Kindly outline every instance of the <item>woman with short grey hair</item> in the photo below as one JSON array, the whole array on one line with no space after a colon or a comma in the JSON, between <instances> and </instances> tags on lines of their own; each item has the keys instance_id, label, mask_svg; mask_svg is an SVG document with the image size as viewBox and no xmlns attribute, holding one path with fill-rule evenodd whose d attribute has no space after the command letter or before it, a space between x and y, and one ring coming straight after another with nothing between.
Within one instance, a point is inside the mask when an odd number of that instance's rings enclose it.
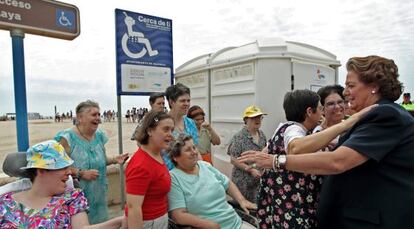
<instances>
[{"instance_id":1,"label":"woman with short grey hair","mask_svg":"<svg viewBox=\"0 0 414 229\"><path fill-rule=\"evenodd\" d=\"M91 208L88 213L89 221L93 224L102 222L108 220L107 196L108 186L107 188L106 166L112 164L120 164L124 162L129 154L124 154L109 158L106 153L105 145L108 139L105 133L101 130L97 128L101 122L100 113L100 108L98 103L91 100L87 100L78 104L76 108L76 123L74 127L61 131L56 134L55 139L60 142L70 156L74 161L72 172L79 181L80 186L83 190Z\"/></svg>"}]
</instances>

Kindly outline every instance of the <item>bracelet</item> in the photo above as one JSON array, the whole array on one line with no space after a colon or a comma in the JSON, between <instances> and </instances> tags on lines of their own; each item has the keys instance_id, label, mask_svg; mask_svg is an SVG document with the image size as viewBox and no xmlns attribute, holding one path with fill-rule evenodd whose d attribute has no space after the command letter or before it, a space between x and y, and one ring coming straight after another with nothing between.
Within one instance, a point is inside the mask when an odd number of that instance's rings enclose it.
<instances>
[{"instance_id":1,"label":"bracelet","mask_svg":"<svg viewBox=\"0 0 414 229\"><path fill-rule=\"evenodd\" d=\"M278 166L276 167L279 169L285 169L287 160L287 155L279 155L279 157L277 159Z\"/></svg>"},{"instance_id":2,"label":"bracelet","mask_svg":"<svg viewBox=\"0 0 414 229\"><path fill-rule=\"evenodd\" d=\"M272 167L274 171L276 171L278 166L279 165L276 165L277 162L276 157L277 159L277 155L274 155L272 161Z\"/></svg>"}]
</instances>

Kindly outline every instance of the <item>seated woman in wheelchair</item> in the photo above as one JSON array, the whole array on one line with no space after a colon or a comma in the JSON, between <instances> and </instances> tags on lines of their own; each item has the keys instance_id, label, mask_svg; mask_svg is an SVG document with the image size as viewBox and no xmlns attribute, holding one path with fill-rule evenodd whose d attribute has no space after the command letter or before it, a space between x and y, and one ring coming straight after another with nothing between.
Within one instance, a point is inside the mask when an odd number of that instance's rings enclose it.
<instances>
[{"instance_id":1,"label":"seated woman in wheelchair","mask_svg":"<svg viewBox=\"0 0 414 229\"><path fill-rule=\"evenodd\" d=\"M198 154L192 140L191 136L180 134L173 143L170 149L170 156L176 167L170 171L171 177L171 190L168 195L169 203L169 209L172 219L179 224L200 228L215 228L230 229L243 228L255 228L254 226L242 221L233 208L227 202L226 193L239 203L241 208L248 214L248 209L256 209L256 205L246 200L232 181L208 163L203 161L198 160Z\"/></svg>"},{"instance_id":2,"label":"seated woman in wheelchair","mask_svg":"<svg viewBox=\"0 0 414 229\"><path fill-rule=\"evenodd\" d=\"M35 145L27 150L27 165L21 169L27 170L23 173L29 177L32 184L28 190L16 190L0 195L0 228L117 228L124 227L126 221L121 217L116 218L96 225L90 226L86 212L88 209L88 204L83 192L79 189L68 188L66 183L71 173L69 166L73 164L73 160L67 155L62 145L52 139Z\"/></svg>"}]
</instances>

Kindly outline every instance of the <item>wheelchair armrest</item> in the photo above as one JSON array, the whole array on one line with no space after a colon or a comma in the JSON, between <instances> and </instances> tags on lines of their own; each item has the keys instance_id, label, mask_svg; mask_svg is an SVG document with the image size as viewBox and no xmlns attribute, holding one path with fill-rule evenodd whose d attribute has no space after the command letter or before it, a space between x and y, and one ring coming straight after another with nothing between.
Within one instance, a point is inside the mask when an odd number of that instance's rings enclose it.
<instances>
[{"instance_id":1,"label":"wheelchair armrest","mask_svg":"<svg viewBox=\"0 0 414 229\"><path fill-rule=\"evenodd\" d=\"M177 223L171 218L169 216L168 221L168 228L171 229L191 229L192 227L188 225L181 225Z\"/></svg>"},{"instance_id":2,"label":"wheelchair armrest","mask_svg":"<svg viewBox=\"0 0 414 229\"><path fill-rule=\"evenodd\" d=\"M249 214L246 214L239 204L239 203L232 199L227 202L233 207L236 212L240 217L243 221L250 223L252 225L258 226L257 216L257 212L256 210L248 209L249 210Z\"/></svg>"},{"instance_id":3,"label":"wheelchair armrest","mask_svg":"<svg viewBox=\"0 0 414 229\"><path fill-rule=\"evenodd\" d=\"M228 203L235 209L239 210L245 214L246 214L242 208L241 207L239 203L233 199L229 199L231 200L228 200ZM249 211L249 215L254 216L252 217L256 217L256 215L257 211L253 209L248 209Z\"/></svg>"}]
</instances>

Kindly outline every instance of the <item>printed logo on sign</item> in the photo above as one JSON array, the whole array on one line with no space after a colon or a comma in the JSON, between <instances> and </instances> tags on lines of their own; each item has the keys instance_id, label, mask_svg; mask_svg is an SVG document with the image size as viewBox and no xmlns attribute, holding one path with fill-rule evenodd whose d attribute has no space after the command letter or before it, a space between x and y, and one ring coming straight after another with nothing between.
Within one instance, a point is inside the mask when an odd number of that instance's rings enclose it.
<instances>
[{"instance_id":1,"label":"printed logo on sign","mask_svg":"<svg viewBox=\"0 0 414 229\"><path fill-rule=\"evenodd\" d=\"M75 27L75 16L74 12L57 9L56 12L56 25L59 27L64 27L68 29L74 29Z\"/></svg>"},{"instance_id":2,"label":"printed logo on sign","mask_svg":"<svg viewBox=\"0 0 414 229\"><path fill-rule=\"evenodd\" d=\"M325 77L322 73L321 75L320 69L317 69L317 76L319 80L325 79Z\"/></svg>"},{"instance_id":3,"label":"printed logo on sign","mask_svg":"<svg viewBox=\"0 0 414 229\"><path fill-rule=\"evenodd\" d=\"M149 56L154 56L158 55L158 51L152 49L151 43L149 39L145 38L145 36L143 33L136 31L133 30L133 26L134 24L135 26L136 22L131 16L128 16L126 12L122 12L125 16L124 22L127 27L127 33L124 34L121 42L122 48L125 54L131 58L138 59L144 56L147 52ZM137 49L137 45L142 47Z\"/></svg>"}]
</instances>

